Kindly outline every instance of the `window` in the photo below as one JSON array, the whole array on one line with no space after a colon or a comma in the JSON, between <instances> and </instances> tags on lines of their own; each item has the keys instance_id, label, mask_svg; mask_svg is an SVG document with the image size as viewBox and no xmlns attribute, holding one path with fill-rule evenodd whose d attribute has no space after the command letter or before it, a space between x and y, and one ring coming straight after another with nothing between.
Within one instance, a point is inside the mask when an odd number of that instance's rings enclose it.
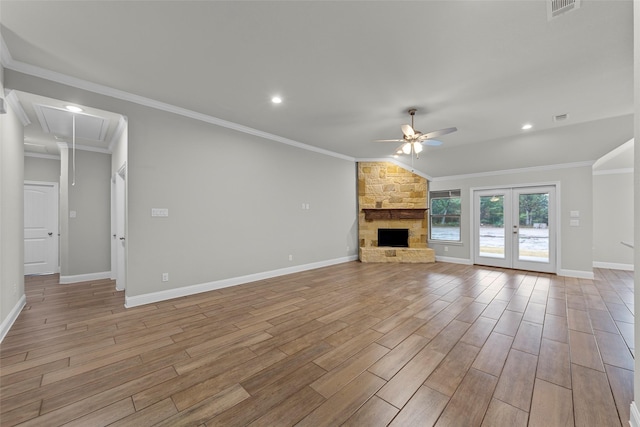
<instances>
[{"instance_id":1,"label":"window","mask_svg":"<svg viewBox=\"0 0 640 427\"><path fill-rule=\"evenodd\" d=\"M430 197L430 240L437 241L460 241L460 220L461 216L460 199L460 190L447 190L445 191L434 191L429 193Z\"/></svg>"}]
</instances>

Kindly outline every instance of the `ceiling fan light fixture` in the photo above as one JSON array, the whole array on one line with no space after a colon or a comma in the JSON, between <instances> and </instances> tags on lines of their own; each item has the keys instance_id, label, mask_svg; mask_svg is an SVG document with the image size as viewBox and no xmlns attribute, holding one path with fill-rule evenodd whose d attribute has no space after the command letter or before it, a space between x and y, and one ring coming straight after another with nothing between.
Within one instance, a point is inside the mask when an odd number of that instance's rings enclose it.
<instances>
[{"instance_id":1,"label":"ceiling fan light fixture","mask_svg":"<svg viewBox=\"0 0 640 427\"><path fill-rule=\"evenodd\" d=\"M412 146L411 143L407 142L402 147L402 152L404 152L406 154L411 154L412 150Z\"/></svg>"},{"instance_id":2,"label":"ceiling fan light fixture","mask_svg":"<svg viewBox=\"0 0 640 427\"><path fill-rule=\"evenodd\" d=\"M422 152L423 151L423 147L421 143L419 142L414 142L413 147L415 152L418 153Z\"/></svg>"}]
</instances>

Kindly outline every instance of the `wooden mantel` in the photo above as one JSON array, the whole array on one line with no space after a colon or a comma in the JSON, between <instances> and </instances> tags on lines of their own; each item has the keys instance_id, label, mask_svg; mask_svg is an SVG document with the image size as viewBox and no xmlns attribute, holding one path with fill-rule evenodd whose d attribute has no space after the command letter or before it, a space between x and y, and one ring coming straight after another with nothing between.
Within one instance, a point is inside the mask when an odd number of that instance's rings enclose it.
<instances>
[{"instance_id":1,"label":"wooden mantel","mask_svg":"<svg viewBox=\"0 0 640 427\"><path fill-rule=\"evenodd\" d=\"M365 215L365 220L369 221L376 220L401 219L424 219L425 213L429 208L382 208L380 209L362 209Z\"/></svg>"}]
</instances>

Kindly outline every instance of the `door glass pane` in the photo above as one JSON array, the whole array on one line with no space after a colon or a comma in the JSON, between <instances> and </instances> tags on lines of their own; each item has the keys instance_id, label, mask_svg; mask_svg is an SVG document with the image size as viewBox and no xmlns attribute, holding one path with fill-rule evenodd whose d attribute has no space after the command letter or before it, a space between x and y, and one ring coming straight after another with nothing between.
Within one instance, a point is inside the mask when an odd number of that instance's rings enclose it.
<instances>
[{"instance_id":1,"label":"door glass pane","mask_svg":"<svg viewBox=\"0 0 640 427\"><path fill-rule=\"evenodd\" d=\"M480 196L480 218L479 241L479 256L505 259L505 239L504 216L504 195L495 195L493 196Z\"/></svg>"},{"instance_id":2,"label":"door glass pane","mask_svg":"<svg viewBox=\"0 0 640 427\"><path fill-rule=\"evenodd\" d=\"M524 261L545 262L549 262L549 220L548 216L549 198L549 193L519 194L519 216L518 259Z\"/></svg>"}]
</instances>

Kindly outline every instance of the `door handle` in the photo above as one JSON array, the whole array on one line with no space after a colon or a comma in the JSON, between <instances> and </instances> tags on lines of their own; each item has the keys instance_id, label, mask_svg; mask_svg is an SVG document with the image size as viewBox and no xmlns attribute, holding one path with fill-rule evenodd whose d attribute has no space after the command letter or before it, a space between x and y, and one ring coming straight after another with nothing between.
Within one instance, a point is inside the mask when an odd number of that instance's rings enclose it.
<instances>
[{"instance_id":1,"label":"door handle","mask_svg":"<svg viewBox=\"0 0 640 427\"><path fill-rule=\"evenodd\" d=\"M126 240L125 239L125 237L120 237L119 239L122 241Z\"/></svg>"},{"instance_id":2,"label":"door handle","mask_svg":"<svg viewBox=\"0 0 640 427\"><path fill-rule=\"evenodd\" d=\"M48 232L48 235L51 236L54 234L52 232Z\"/></svg>"}]
</instances>

